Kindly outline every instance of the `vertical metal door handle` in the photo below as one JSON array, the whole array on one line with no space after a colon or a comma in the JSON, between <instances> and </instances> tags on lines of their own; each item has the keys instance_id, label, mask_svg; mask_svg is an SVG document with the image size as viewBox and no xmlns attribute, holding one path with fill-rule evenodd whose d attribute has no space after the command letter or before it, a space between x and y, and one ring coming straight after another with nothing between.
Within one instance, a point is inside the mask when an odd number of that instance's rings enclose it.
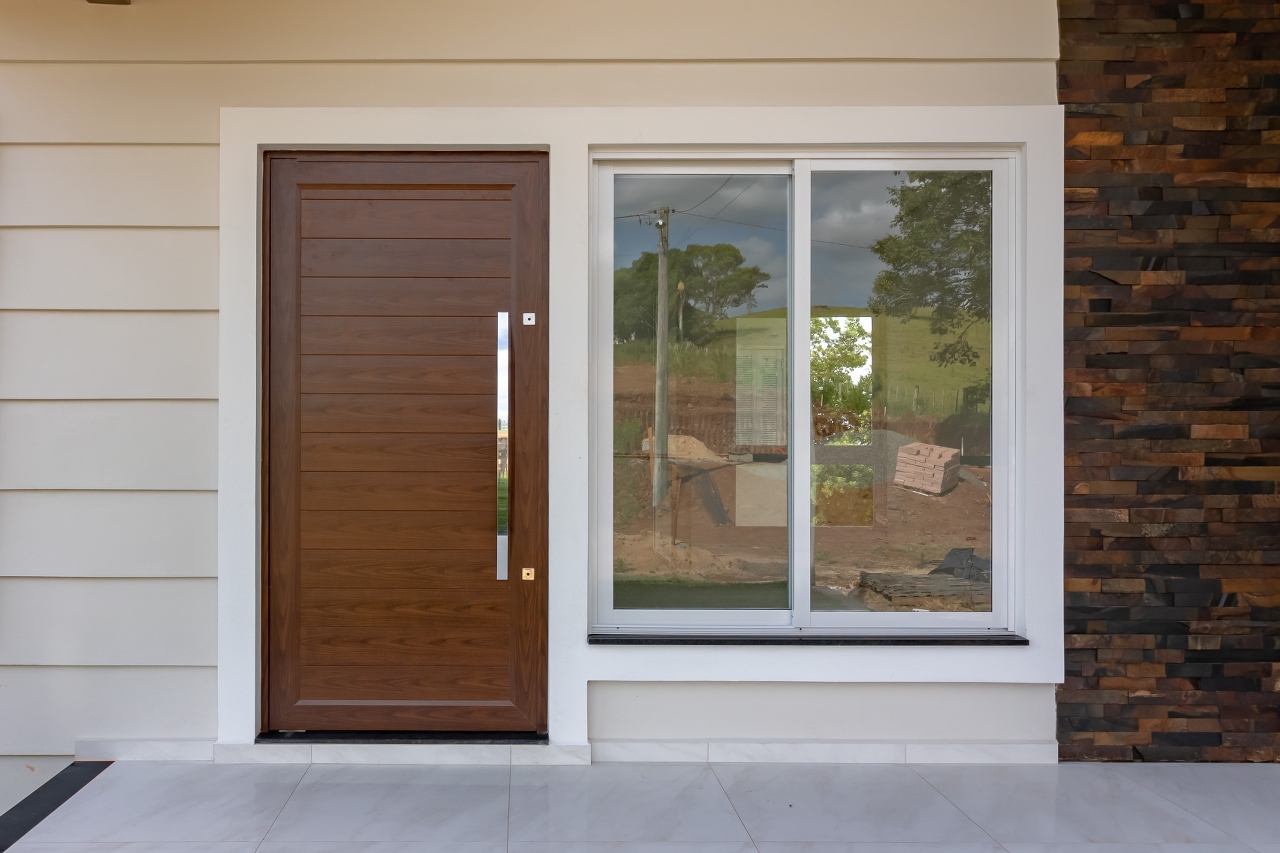
<instances>
[{"instance_id":1,"label":"vertical metal door handle","mask_svg":"<svg viewBox=\"0 0 1280 853\"><path fill-rule=\"evenodd\" d=\"M497 535L496 552L497 566L496 575L498 580L508 580L508 553L509 507L508 493L509 475L509 427L510 333L508 312L498 312L497 317L497 471Z\"/></svg>"}]
</instances>

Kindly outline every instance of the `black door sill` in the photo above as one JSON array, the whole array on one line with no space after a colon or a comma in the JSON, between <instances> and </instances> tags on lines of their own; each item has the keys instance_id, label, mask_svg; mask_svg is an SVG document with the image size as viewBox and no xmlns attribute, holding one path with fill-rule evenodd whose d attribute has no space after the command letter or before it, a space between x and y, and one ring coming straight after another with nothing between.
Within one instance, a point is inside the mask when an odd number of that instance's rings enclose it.
<instances>
[{"instance_id":1,"label":"black door sill","mask_svg":"<svg viewBox=\"0 0 1280 853\"><path fill-rule=\"evenodd\" d=\"M260 744L285 743L321 744L548 744L547 733L495 731L487 732L443 731L321 731L317 730L299 731L272 731L261 732L254 741Z\"/></svg>"}]
</instances>

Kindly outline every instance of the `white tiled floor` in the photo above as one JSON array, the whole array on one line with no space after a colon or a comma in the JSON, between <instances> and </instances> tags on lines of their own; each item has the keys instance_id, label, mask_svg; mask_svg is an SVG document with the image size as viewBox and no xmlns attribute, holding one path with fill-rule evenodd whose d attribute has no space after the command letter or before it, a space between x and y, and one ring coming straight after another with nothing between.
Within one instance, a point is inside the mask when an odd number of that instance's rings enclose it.
<instances>
[{"instance_id":1,"label":"white tiled floor","mask_svg":"<svg viewBox=\"0 0 1280 853\"><path fill-rule=\"evenodd\" d=\"M299 765L248 765L122 762L114 764L10 849L15 853L756 853L1280 853L1280 765L1157 765L961 766L716 764L538 767Z\"/></svg>"}]
</instances>

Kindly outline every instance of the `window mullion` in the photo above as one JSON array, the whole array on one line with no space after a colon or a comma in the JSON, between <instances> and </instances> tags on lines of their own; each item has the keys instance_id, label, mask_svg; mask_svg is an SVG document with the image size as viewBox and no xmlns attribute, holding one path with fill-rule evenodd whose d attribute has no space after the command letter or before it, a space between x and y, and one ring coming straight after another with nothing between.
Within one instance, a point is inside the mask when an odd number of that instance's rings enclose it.
<instances>
[{"instance_id":1,"label":"window mullion","mask_svg":"<svg viewBox=\"0 0 1280 853\"><path fill-rule=\"evenodd\" d=\"M811 625L812 526L810 516L811 469L810 354L811 188L811 160L797 160L794 164L791 219L792 233L788 344L790 352L789 439L790 476L789 501L789 555L791 600L793 625L803 628Z\"/></svg>"}]
</instances>

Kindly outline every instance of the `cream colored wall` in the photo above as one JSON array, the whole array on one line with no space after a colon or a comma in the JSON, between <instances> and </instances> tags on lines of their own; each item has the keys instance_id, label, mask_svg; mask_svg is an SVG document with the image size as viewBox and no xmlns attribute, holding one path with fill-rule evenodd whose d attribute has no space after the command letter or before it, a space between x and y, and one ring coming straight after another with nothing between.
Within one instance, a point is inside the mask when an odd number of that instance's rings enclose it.
<instances>
[{"instance_id":1,"label":"cream colored wall","mask_svg":"<svg viewBox=\"0 0 1280 853\"><path fill-rule=\"evenodd\" d=\"M81 0L0 0L0 754L67 754L76 738L213 738L215 734L216 469L218 108L224 106L1054 104L1057 12L1052 0L673 0L663 3L375 0L137 0L129 7L91 5Z\"/></svg>"},{"instance_id":2,"label":"cream colored wall","mask_svg":"<svg viewBox=\"0 0 1280 853\"><path fill-rule=\"evenodd\" d=\"M750 682L695 683L683 682L591 682L588 693L588 727L591 740L782 740L934 742L963 743L1052 742L1055 736L1054 686L1041 684L897 683L784 683Z\"/></svg>"},{"instance_id":3,"label":"cream colored wall","mask_svg":"<svg viewBox=\"0 0 1280 853\"><path fill-rule=\"evenodd\" d=\"M291 61L429 59L649 60L755 58L1057 58L1057 8L1051 0L663 0L641 3L603 2L596 0L470 0L464 4L442 0L147 0L134 0L131 9L87 9L81 0L6 0L2 7L6 25L0 31L0 56L15 59L206 61Z\"/></svg>"}]
</instances>

